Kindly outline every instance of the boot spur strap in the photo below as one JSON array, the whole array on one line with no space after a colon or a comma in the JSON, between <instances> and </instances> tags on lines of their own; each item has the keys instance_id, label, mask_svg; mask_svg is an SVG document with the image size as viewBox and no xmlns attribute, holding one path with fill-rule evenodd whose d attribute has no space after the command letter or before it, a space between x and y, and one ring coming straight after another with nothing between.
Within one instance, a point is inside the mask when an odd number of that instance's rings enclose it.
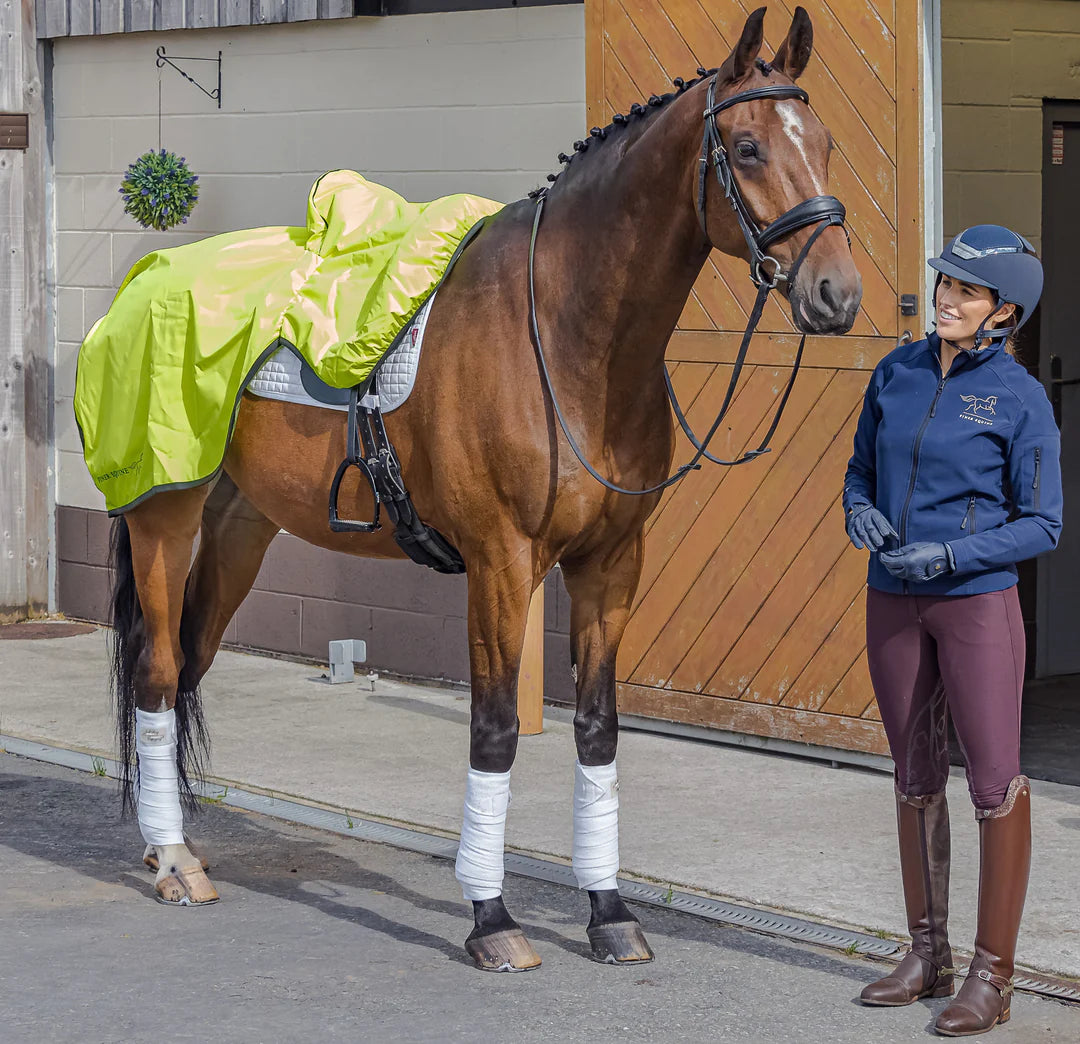
<instances>
[{"instance_id":1,"label":"boot spur strap","mask_svg":"<svg viewBox=\"0 0 1080 1044\"><path fill-rule=\"evenodd\" d=\"M995 975L984 969L980 969L974 973L976 977L992 985L1001 995L1004 998L1013 993L1014 987L1012 980L1004 977Z\"/></svg>"}]
</instances>

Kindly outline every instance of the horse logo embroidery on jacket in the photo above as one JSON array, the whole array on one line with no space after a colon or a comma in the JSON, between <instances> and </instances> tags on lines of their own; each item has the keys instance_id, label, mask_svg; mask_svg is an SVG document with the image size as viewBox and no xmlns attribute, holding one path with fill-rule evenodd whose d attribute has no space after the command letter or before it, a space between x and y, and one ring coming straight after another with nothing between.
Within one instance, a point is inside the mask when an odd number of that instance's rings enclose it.
<instances>
[{"instance_id":1,"label":"horse logo embroidery on jacket","mask_svg":"<svg viewBox=\"0 0 1080 1044\"><path fill-rule=\"evenodd\" d=\"M979 416L981 413L996 416L995 408L997 401L997 396L990 396L984 399L974 395L961 395L960 400L968 404L961 415L961 419L972 420L985 425L993 425L992 421L986 420Z\"/></svg>"}]
</instances>

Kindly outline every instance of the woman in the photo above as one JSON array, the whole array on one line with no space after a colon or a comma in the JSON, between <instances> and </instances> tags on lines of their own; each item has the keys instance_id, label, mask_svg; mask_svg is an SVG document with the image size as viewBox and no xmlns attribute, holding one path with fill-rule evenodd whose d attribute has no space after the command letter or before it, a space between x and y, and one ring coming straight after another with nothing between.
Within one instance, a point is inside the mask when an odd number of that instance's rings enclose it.
<instances>
[{"instance_id":1,"label":"woman","mask_svg":"<svg viewBox=\"0 0 1080 1044\"><path fill-rule=\"evenodd\" d=\"M1019 767L1020 711L1026 642L1016 590L1017 562L1054 548L1062 525L1059 436L1044 388L1012 357L1012 336L1032 314L1042 290L1042 267L1028 241L1001 226L979 225L960 233L930 265L938 273L934 296L937 332L892 352L875 368L866 393L843 493L847 531L856 548L868 548L867 647L870 674L895 765L900 865L913 948L895 971L865 988L860 999L870 1005L907 1005L922 997L952 996L954 972L947 932L950 837L945 792L948 775L947 715L951 715L967 766L968 785L979 825L981 866L975 956L961 989L935 1022L936 1032L949 1036L980 1034L1009 1019L1016 942L1030 866L1030 789Z\"/></svg>"}]
</instances>

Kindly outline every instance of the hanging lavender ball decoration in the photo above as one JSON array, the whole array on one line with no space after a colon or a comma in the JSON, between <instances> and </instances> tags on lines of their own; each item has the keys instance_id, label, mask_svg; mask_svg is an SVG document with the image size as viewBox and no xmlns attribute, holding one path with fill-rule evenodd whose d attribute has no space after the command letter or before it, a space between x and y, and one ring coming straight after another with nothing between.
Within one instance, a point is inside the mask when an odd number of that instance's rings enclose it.
<instances>
[{"instance_id":1,"label":"hanging lavender ball decoration","mask_svg":"<svg viewBox=\"0 0 1080 1044\"><path fill-rule=\"evenodd\" d=\"M123 195L125 212L143 227L164 230L186 221L198 198L197 176L192 174L183 157L178 157L173 153L163 149L148 151L129 166L119 191Z\"/></svg>"}]
</instances>

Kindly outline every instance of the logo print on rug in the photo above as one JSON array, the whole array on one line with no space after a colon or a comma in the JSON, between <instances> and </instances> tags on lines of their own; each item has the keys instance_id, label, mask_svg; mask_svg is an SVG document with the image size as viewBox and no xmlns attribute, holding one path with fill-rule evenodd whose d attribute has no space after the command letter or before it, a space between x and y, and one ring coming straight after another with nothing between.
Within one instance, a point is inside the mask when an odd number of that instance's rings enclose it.
<instances>
[{"instance_id":1,"label":"logo print on rug","mask_svg":"<svg viewBox=\"0 0 1080 1044\"><path fill-rule=\"evenodd\" d=\"M992 426L993 422L980 416L980 414L988 414L996 417L995 407L998 400L996 396L990 396L986 398L982 398L972 395L961 395L959 399L967 404L960 418L966 420L970 420L980 424Z\"/></svg>"}]
</instances>

